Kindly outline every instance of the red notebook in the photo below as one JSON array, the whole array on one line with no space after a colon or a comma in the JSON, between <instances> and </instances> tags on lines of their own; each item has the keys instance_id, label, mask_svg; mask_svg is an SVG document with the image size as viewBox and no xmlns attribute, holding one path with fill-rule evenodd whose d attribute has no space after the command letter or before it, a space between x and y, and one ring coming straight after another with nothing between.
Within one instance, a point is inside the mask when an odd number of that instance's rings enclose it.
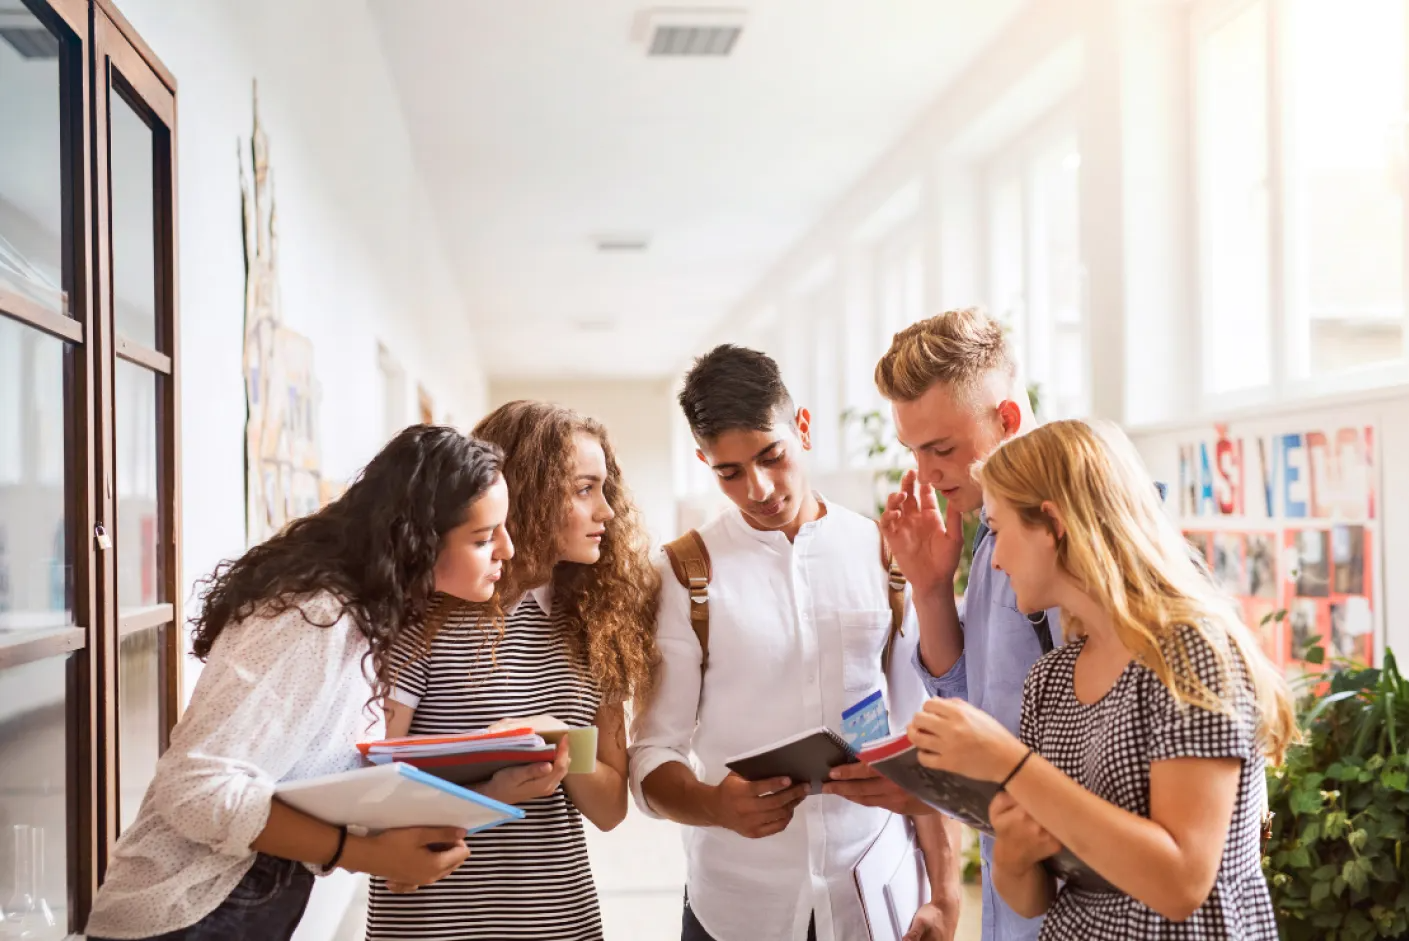
<instances>
[{"instance_id":1,"label":"red notebook","mask_svg":"<svg viewBox=\"0 0 1409 941\"><path fill-rule=\"evenodd\" d=\"M399 738L360 742L356 746L363 757L370 757L369 753L374 747L379 751L388 751L393 752L399 747L405 747L468 744L536 735L531 729L523 728L488 732L482 731L452 735L430 736L411 736Z\"/></svg>"},{"instance_id":2,"label":"red notebook","mask_svg":"<svg viewBox=\"0 0 1409 941\"><path fill-rule=\"evenodd\" d=\"M404 763L456 784L473 785L489 780L499 771L506 768L554 761L557 746L546 743L542 737L528 727L490 732L480 731L452 735L414 736L358 743L358 748L364 757L375 764Z\"/></svg>"}]
</instances>

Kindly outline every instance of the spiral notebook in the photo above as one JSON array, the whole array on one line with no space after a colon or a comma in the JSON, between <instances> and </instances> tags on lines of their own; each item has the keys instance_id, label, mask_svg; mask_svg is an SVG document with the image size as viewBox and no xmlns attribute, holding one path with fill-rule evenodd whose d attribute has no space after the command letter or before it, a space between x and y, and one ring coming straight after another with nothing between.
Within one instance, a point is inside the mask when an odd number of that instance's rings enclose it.
<instances>
[{"instance_id":1,"label":"spiral notebook","mask_svg":"<svg viewBox=\"0 0 1409 941\"><path fill-rule=\"evenodd\" d=\"M924 802L984 833L992 835L994 831L989 819L988 808L998 789L997 782L972 779L963 775L928 768L919 763L917 750L905 734L901 733L876 743L859 753L859 757L876 771ZM1056 854L1043 861L1044 866L1056 877L1094 891L1116 891L1108 881L1064 847Z\"/></svg>"},{"instance_id":2,"label":"spiral notebook","mask_svg":"<svg viewBox=\"0 0 1409 941\"><path fill-rule=\"evenodd\" d=\"M827 728L814 728L726 760L726 767L746 780L759 781L785 776L795 784L810 783L813 794L821 793L823 784L828 780L831 768L856 762L856 755L840 735Z\"/></svg>"}]
</instances>

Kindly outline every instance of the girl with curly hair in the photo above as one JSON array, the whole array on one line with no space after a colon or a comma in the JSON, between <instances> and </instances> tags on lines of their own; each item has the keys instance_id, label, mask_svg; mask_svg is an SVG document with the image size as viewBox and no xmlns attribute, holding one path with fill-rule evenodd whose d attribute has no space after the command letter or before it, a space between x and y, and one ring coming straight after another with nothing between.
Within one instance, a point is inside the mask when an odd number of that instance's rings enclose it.
<instances>
[{"instance_id":1,"label":"girl with curly hair","mask_svg":"<svg viewBox=\"0 0 1409 941\"><path fill-rule=\"evenodd\" d=\"M136 818L118 840L86 928L88 938L187 941L290 939L303 913L316 873L341 868L412 886L434 882L457 868L467 856L462 829L408 828L362 837L311 818L274 798L276 784L350 770L360 765L356 742L381 734L378 704L392 681L391 651L408 631L422 631L437 594L477 603L488 601L513 549L504 526L509 501L498 449L448 428L421 425L402 431L370 462L341 498L217 569L204 583L201 611L194 620L194 653L206 663L185 714L175 728Z\"/></svg>"},{"instance_id":2,"label":"girl with curly hair","mask_svg":"<svg viewBox=\"0 0 1409 941\"><path fill-rule=\"evenodd\" d=\"M469 837L470 861L447 879L408 895L380 878L372 881L368 939L434 937L440 941L480 939L602 939L602 925L581 819L584 815L600 830L611 830L627 811L626 701L646 695L654 652L654 622L659 580L648 558L648 542L603 426L564 407L520 400L497 409L473 433L503 448L510 496L509 529L519 549L499 585L503 616L483 606L461 605L445 612L444 623L430 640L406 638L388 708L388 735L455 733L488 726L515 727L548 717L573 727L598 726L596 771L568 776L569 750L564 739L553 762L502 771L479 788L490 797L523 806L527 818Z\"/></svg>"}]
</instances>

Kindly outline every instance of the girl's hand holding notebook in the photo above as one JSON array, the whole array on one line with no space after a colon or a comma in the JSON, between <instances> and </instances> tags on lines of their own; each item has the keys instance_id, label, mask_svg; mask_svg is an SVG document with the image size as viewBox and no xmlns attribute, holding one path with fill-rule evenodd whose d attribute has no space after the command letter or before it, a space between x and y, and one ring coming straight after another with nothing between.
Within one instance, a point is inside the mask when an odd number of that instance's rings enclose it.
<instances>
[{"instance_id":1,"label":"girl's hand holding notebook","mask_svg":"<svg viewBox=\"0 0 1409 941\"><path fill-rule=\"evenodd\" d=\"M570 741L564 736L558 741L553 761L508 767L498 771L488 780L471 787L479 793L505 804L516 805L553 794L569 772L571 761Z\"/></svg>"}]
</instances>

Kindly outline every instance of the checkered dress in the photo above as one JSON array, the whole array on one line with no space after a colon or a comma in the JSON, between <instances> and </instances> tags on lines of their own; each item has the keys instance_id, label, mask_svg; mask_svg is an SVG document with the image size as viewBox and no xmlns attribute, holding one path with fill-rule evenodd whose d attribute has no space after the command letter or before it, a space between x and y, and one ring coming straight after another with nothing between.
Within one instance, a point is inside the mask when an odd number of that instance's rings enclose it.
<instances>
[{"instance_id":1,"label":"checkered dress","mask_svg":"<svg viewBox=\"0 0 1409 941\"><path fill-rule=\"evenodd\" d=\"M1068 886L1061 889L1048 913L1040 935L1041 941L1128 941L1132 939L1234 939L1241 941L1277 941L1278 931L1261 863L1260 832L1265 793L1265 765L1256 741L1254 705L1250 695L1240 697L1235 717L1179 704L1152 671L1132 661L1102 700L1092 704L1079 703L1074 694L1074 666L1085 642L1077 641L1048 653L1034 666L1025 683L1020 738L1055 766L1100 797L1134 813L1149 816L1150 763L1173 758L1238 758L1244 762L1228 837L1213 889L1204 904L1185 922L1172 922L1133 898L1120 893L1096 893ZM1212 649L1193 630L1185 629L1191 664L1209 688L1218 689L1218 662Z\"/></svg>"}]
</instances>

